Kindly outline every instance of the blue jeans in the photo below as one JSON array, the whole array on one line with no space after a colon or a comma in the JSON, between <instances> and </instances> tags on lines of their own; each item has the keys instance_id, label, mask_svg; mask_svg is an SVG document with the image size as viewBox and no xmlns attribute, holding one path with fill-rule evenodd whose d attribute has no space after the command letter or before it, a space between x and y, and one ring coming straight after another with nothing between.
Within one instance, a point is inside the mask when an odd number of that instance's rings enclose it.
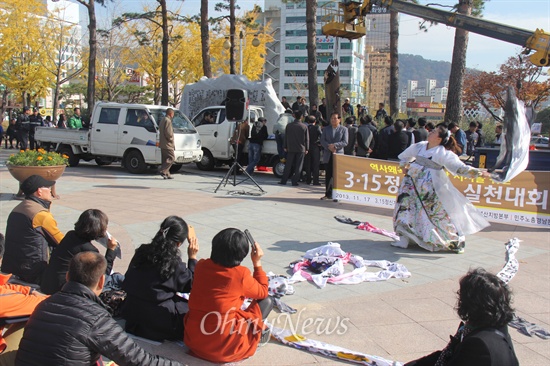
<instances>
[{"instance_id":1,"label":"blue jeans","mask_svg":"<svg viewBox=\"0 0 550 366\"><path fill-rule=\"evenodd\" d=\"M261 156L261 151L262 147L261 144L255 143L249 143L248 148L248 157L249 161L247 166L246 171L248 174L252 174L254 171L254 169L260 160Z\"/></svg>"},{"instance_id":2,"label":"blue jeans","mask_svg":"<svg viewBox=\"0 0 550 366\"><path fill-rule=\"evenodd\" d=\"M286 152L285 152L283 147L284 145L284 134L280 133L282 134L277 134L275 135L275 139L276 141L278 154L280 159L286 158Z\"/></svg>"}]
</instances>

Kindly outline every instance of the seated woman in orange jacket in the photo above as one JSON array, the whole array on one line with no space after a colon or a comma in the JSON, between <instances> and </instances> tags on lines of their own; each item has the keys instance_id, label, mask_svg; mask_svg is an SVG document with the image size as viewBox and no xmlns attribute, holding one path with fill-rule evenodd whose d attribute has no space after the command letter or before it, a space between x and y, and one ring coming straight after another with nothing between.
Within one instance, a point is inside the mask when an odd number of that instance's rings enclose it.
<instances>
[{"instance_id":1,"label":"seated woman in orange jacket","mask_svg":"<svg viewBox=\"0 0 550 366\"><path fill-rule=\"evenodd\" d=\"M268 295L268 279L261 266L261 259L263 252L258 243L255 243L256 251L252 250L251 255L254 271L252 276L249 269L240 265L249 252L249 245L245 234L238 229L228 228L217 234L213 239L210 259L202 259L196 264L194 281L189 303L189 310L184 319L184 342L195 356L217 363L235 362L253 356L260 342L266 342L271 334L263 322L273 307L271 299ZM241 309L245 298L255 299L246 310Z\"/></svg>"}]
</instances>

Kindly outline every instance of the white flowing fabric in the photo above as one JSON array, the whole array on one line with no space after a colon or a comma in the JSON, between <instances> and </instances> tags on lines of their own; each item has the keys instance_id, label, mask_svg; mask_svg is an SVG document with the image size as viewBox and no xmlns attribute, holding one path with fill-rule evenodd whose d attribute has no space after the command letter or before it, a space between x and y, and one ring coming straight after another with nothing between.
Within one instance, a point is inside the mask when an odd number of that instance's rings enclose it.
<instances>
[{"instance_id":1,"label":"white flowing fabric","mask_svg":"<svg viewBox=\"0 0 550 366\"><path fill-rule=\"evenodd\" d=\"M441 202L460 235L467 235L475 233L490 225L475 208L469 200L456 189L445 172L445 169L454 175L458 175L459 170L466 171L473 168L467 166L459 159L457 155L441 146L427 149L428 142L425 141L412 145L398 156L401 162L407 162L415 165L414 160L417 156L421 156L431 160L445 168L440 170L432 169L433 184L438 198Z\"/></svg>"}]
</instances>

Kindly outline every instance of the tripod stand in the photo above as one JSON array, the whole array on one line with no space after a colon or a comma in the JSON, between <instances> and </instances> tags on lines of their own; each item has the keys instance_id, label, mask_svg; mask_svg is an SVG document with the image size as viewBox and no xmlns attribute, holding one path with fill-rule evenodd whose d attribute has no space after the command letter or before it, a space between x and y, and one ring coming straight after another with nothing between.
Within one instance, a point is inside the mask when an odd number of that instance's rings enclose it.
<instances>
[{"instance_id":1,"label":"tripod stand","mask_svg":"<svg viewBox=\"0 0 550 366\"><path fill-rule=\"evenodd\" d=\"M229 170L226 174L222 179L217 187L214 191L215 194L223 184L224 188L232 179L231 185L235 187L239 184L243 183L248 180L252 181L252 183L263 193L267 192L262 189L262 188L254 179L242 166L239 162L239 149L238 147L240 140L242 129L241 124L245 122L238 122L235 127L237 132L237 142L234 146L234 161ZM237 174L239 170L247 176L238 182L237 181Z\"/></svg>"}]
</instances>

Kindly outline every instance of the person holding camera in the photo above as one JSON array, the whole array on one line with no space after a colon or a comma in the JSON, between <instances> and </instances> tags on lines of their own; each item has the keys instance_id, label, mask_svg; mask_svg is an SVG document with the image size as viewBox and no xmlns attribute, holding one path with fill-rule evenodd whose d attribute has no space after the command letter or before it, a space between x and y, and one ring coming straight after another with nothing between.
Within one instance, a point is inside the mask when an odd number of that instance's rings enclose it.
<instances>
[{"instance_id":1,"label":"person holding camera","mask_svg":"<svg viewBox=\"0 0 550 366\"><path fill-rule=\"evenodd\" d=\"M227 228L216 234L212 241L212 249L210 258L200 260L196 266L194 283L189 302L189 311L185 317L184 342L194 355L211 362L219 363L236 362L252 356L260 343L269 341L270 331L264 323L274 304L268 294L268 278L261 265L261 259L264 253L259 244L255 241L250 256L254 269L253 273L240 263L249 254L250 246L247 237L242 231L234 228ZM252 302L246 309L242 309L244 298L252 298Z\"/></svg>"},{"instance_id":2,"label":"person holding camera","mask_svg":"<svg viewBox=\"0 0 550 366\"><path fill-rule=\"evenodd\" d=\"M183 318L187 309L186 301L180 294L190 292L193 285L197 254L199 249L198 241L193 229L179 216L169 216L161 223L159 231L155 235L150 244L143 244L135 252L125 276L122 288L127 293L127 297L122 307L122 316L126 321L126 331L138 336L158 341L167 340L181 340L183 336ZM188 259L186 267L180 256L180 246L187 240L189 244L187 248Z\"/></svg>"},{"instance_id":3,"label":"person holding camera","mask_svg":"<svg viewBox=\"0 0 550 366\"><path fill-rule=\"evenodd\" d=\"M63 286L67 282L66 277L70 260L78 253L88 251L99 252L96 247L92 244L92 240L97 240L107 236L108 217L105 213L97 209L88 209L81 214L74 226L74 230L69 231L57 247L52 252L49 263L43 274L41 284L41 291L47 294L52 294L58 292ZM107 240L107 249L105 253L105 257L107 264L105 273L107 283L112 286L113 282L120 282L119 276L111 277L111 272L115 258L115 250L118 244L117 240L113 237L109 236Z\"/></svg>"},{"instance_id":4,"label":"person holding camera","mask_svg":"<svg viewBox=\"0 0 550 366\"><path fill-rule=\"evenodd\" d=\"M259 163L261 156L263 141L267 139L268 135L266 124L267 122L266 118L260 117L254 124L252 128L251 127L248 149L248 165L246 171L248 174L252 174L256 166Z\"/></svg>"}]
</instances>

